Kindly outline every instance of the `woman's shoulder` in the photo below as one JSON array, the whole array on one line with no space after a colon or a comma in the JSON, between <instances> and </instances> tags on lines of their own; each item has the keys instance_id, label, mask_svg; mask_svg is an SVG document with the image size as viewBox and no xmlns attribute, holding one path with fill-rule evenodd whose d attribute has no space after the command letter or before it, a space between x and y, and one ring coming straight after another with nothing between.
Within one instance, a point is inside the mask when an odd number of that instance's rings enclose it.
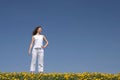
<instances>
[{"instance_id":1,"label":"woman's shoulder","mask_svg":"<svg viewBox=\"0 0 120 80\"><path fill-rule=\"evenodd\" d=\"M32 35L32 37L35 37L37 35Z\"/></svg>"},{"instance_id":2,"label":"woman's shoulder","mask_svg":"<svg viewBox=\"0 0 120 80\"><path fill-rule=\"evenodd\" d=\"M36 39L34 38L38 37L36 35L32 35L32 38Z\"/></svg>"},{"instance_id":3,"label":"woman's shoulder","mask_svg":"<svg viewBox=\"0 0 120 80\"><path fill-rule=\"evenodd\" d=\"M41 34L42 37L44 37L44 34Z\"/></svg>"}]
</instances>

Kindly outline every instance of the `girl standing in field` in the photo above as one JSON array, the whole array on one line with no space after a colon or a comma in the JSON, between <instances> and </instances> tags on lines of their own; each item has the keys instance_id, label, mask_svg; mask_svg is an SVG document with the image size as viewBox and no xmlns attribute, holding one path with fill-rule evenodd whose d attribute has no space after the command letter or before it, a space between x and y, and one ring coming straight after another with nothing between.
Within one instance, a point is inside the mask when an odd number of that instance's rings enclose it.
<instances>
[{"instance_id":1,"label":"girl standing in field","mask_svg":"<svg viewBox=\"0 0 120 80\"><path fill-rule=\"evenodd\" d=\"M44 71L44 64L43 66L44 60L44 47L45 49L48 45L48 42L45 36L41 34L42 30L42 28L43 27L39 26L35 28L32 34L32 38L28 52L29 54L32 53L32 58L30 67L30 71L33 73L34 73L36 65L36 60L38 55L38 72L40 72L40 73ZM45 45L43 45L43 41L45 41ZM33 45L34 43L34 47ZM31 50L32 48L32 52Z\"/></svg>"}]
</instances>

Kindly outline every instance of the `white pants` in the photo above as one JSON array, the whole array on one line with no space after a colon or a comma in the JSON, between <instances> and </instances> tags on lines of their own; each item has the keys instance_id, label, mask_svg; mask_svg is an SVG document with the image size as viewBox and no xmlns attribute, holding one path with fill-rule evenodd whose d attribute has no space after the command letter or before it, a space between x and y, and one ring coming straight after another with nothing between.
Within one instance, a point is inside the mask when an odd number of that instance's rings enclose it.
<instances>
[{"instance_id":1,"label":"white pants","mask_svg":"<svg viewBox=\"0 0 120 80\"><path fill-rule=\"evenodd\" d=\"M31 62L30 71L35 71L36 64L36 60L38 56L38 72L43 72L44 68L43 70L44 64L43 66L44 60L44 50L41 48L33 48L32 53L32 58Z\"/></svg>"}]
</instances>

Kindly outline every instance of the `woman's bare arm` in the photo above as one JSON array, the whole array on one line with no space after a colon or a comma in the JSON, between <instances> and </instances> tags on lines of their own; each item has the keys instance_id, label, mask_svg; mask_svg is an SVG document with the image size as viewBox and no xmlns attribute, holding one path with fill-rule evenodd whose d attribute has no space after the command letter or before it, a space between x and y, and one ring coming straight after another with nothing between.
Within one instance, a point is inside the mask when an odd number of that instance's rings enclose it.
<instances>
[{"instance_id":1,"label":"woman's bare arm","mask_svg":"<svg viewBox=\"0 0 120 80\"><path fill-rule=\"evenodd\" d=\"M42 48L46 48L48 45L48 41L44 35L43 40L45 41L45 45L43 46L42 47Z\"/></svg>"},{"instance_id":2,"label":"woman's bare arm","mask_svg":"<svg viewBox=\"0 0 120 80\"><path fill-rule=\"evenodd\" d=\"M32 39L29 47L28 52L30 54L32 46L33 46L34 41L34 37L32 35Z\"/></svg>"}]
</instances>

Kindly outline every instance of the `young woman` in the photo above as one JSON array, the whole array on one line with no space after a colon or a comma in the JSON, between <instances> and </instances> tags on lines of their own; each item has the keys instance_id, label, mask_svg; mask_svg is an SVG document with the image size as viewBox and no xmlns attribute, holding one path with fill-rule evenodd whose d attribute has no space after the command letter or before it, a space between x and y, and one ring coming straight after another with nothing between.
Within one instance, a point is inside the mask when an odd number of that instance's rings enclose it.
<instances>
[{"instance_id":1,"label":"young woman","mask_svg":"<svg viewBox=\"0 0 120 80\"><path fill-rule=\"evenodd\" d=\"M41 34L42 30L42 28L43 27L39 26L35 28L32 34L33 35L32 38L28 52L29 54L32 53L32 57L30 69L31 72L34 73L36 65L36 60L38 55L38 72L40 72L40 73L44 71L44 64L43 66L44 60L44 47L45 49L48 45L48 42L45 36ZM45 41L45 45L43 45L43 41ZM34 47L33 45L34 43ZM31 50L32 48L32 52Z\"/></svg>"}]
</instances>

